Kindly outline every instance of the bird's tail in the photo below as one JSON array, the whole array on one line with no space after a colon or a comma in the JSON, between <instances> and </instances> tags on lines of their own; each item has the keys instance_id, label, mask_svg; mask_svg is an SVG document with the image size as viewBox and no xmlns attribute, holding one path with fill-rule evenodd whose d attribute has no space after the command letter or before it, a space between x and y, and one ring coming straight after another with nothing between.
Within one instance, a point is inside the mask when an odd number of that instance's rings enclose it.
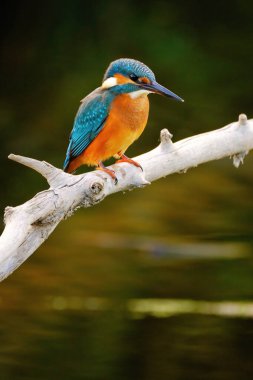
<instances>
[{"instance_id":1,"label":"bird's tail","mask_svg":"<svg viewBox=\"0 0 253 380\"><path fill-rule=\"evenodd\" d=\"M64 172L71 173L71 174L75 173L75 172L80 165L78 158L71 159L71 157L67 155L67 156L64 163L63 168Z\"/></svg>"},{"instance_id":2,"label":"bird's tail","mask_svg":"<svg viewBox=\"0 0 253 380\"><path fill-rule=\"evenodd\" d=\"M63 168L63 171L68 173L69 171L68 170L69 166L69 162L65 162L67 161L65 160Z\"/></svg>"},{"instance_id":3,"label":"bird's tail","mask_svg":"<svg viewBox=\"0 0 253 380\"><path fill-rule=\"evenodd\" d=\"M65 160L63 166L63 170L66 172L68 172L68 170L70 162L70 154L71 144L69 144L67 151Z\"/></svg>"}]
</instances>

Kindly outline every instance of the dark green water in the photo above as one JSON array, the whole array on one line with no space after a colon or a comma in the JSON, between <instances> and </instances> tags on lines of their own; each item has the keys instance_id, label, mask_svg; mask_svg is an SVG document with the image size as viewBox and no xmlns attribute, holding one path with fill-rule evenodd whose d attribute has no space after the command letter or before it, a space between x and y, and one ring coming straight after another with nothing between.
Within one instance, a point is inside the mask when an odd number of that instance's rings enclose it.
<instances>
[{"instance_id":1,"label":"dark green water","mask_svg":"<svg viewBox=\"0 0 253 380\"><path fill-rule=\"evenodd\" d=\"M253 378L253 197L252 154L248 154L242 167L235 169L229 159L207 164L183 174L163 179L144 189L114 195L92 209L80 210L71 218L60 225L45 244L11 276L0 285L0 380L70 379L119 380L125 379L144 380L170 379L181 380L244 380ZM150 97L151 109L149 124L140 140L129 149L129 156L135 156L156 146L160 130L166 127L174 134L174 141L220 127L237 119L239 113L253 114L252 99L253 36L252 19L253 5L249 2L230 1L218 2L148 1L144 2L122 1L92 2L58 0L41 4L24 1L5 5L1 13L0 139L1 213L6 205L19 205L47 186L37 173L6 160L10 152L46 160L61 168L74 116L80 99L100 84L105 68L112 59L126 56L139 59L149 65L155 72L159 81L186 100L183 105L155 96Z\"/></svg>"},{"instance_id":2,"label":"dark green water","mask_svg":"<svg viewBox=\"0 0 253 380\"><path fill-rule=\"evenodd\" d=\"M1 285L0 308L0 334L1 338L0 353L1 379L168 379L252 379L253 331L253 275L252 208L251 187L242 181L236 182L223 174L218 186L210 192L208 181L201 184L198 178L205 176L205 166L183 175L175 176L159 181L148 188L114 196L94 208L80 211L70 219L62 223L49 240L19 269ZM210 181L217 180L219 169L211 165L209 172ZM242 180L252 162L250 158L238 175ZM227 174L235 170L227 166Z\"/></svg>"}]
</instances>

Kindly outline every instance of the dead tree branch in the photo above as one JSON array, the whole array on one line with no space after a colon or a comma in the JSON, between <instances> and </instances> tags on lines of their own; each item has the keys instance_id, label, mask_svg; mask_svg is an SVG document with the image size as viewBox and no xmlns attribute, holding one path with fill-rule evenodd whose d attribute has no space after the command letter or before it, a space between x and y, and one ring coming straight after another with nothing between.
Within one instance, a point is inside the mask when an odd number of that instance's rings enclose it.
<instances>
[{"instance_id":1,"label":"dead tree branch","mask_svg":"<svg viewBox=\"0 0 253 380\"><path fill-rule=\"evenodd\" d=\"M28 258L48 237L53 231L61 220L70 216L78 208L92 206L100 202L107 196L120 191L124 191L137 187L142 187L160 178L179 172L186 171L190 168L209 161L216 160L229 156L233 158L234 165L238 167L249 150L253 149L253 119L247 120L246 115L241 114L238 121L216 130L184 139L176 143L171 142L172 135L165 129L161 131L161 142L158 147L134 159L142 165L143 171L127 163L112 164L112 168L116 173L119 182L116 186L107 174L97 171L79 175L72 175L65 173L46 162L11 154L9 158L33 169L46 178L50 188L35 195L32 199L17 207L6 207L4 216L5 228L0 238L0 281L6 278Z\"/></svg>"}]
</instances>

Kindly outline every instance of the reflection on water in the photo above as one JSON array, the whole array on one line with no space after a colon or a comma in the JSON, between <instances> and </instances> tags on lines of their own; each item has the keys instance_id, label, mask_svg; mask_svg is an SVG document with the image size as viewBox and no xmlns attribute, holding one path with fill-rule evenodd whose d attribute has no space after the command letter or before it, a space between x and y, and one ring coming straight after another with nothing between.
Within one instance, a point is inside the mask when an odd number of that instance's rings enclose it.
<instances>
[{"instance_id":1,"label":"reflection on water","mask_svg":"<svg viewBox=\"0 0 253 380\"><path fill-rule=\"evenodd\" d=\"M240 318L253 318L253 302L231 302L227 301L217 302L197 301L191 300L180 300L172 299L174 300L158 299L143 299L141 300L130 300L128 307L129 311L136 317L150 315L159 318L163 318L175 315L184 314L198 314Z\"/></svg>"},{"instance_id":2,"label":"reflection on water","mask_svg":"<svg viewBox=\"0 0 253 380\"><path fill-rule=\"evenodd\" d=\"M122 308L129 313L129 317L138 318L143 318L146 316L150 316L158 318L164 318L176 315L185 314L194 314L211 315L224 317L245 318L253 318L253 302L237 301L223 301L217 302L175 299L149 299L129 299L125 304L121 304ZM49 297L47 300L45 309L63 310L90 311L113 310L119 306L118 304L114 304L108 299L93 297L86 298L74 297L65 298L61 296Z\"/></svg>"},{"instance_id":3,"label":"reflection on water","mask_svg":"<svg viewBox=\"0 0 253 380\"><path fill-rule=\"evenodd\" d=\"M143 252L157 258L168 258L178 260L185 258L194 259L192 258L211 259L222 259L227 258L229 259L241 257L247 257L251 251L251 247L249 244L242 242L233 243L229 242L199 242L171 243L168 238L163 237L155 238L151 238L148 236L137 236L130 234L98 232L99 231L87 231L73 232L72 237L73 239L82 240L86 247L95 247L120 250L125 249Z\"/></svg>"},{"instance_id":4,"label":"reflection on water","mask_svg":"<svg viewBox=\"0 0 253 380\"><path fill-rule=\"evenodd\" d=\"M149 379L163 378L196 379L249 379L252 372L252 319L248 318L247 312L251 307L250 318L252 318L252 304L236 302L219 303L184 300L130 300L126 304L98 298L82 299L78 297L66 298L60 296L47 298L43 308L34 309L25 303L21 309L8 313L8 319L1 313L1 379Z\"/></svg>"}]
</instances>

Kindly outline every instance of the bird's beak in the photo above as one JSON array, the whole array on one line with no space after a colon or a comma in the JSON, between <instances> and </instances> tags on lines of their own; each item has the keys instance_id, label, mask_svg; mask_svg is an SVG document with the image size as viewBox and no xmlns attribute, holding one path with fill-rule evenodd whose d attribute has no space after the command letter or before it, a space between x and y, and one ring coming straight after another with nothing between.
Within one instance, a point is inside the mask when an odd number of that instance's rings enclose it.
<instances>
[{"instance_id":1,"label":"bird's beak","mask_svg":"<svg viewBox=\"0 0 253 380\"><path fill-rule=\"evenodd\" d=\"M143 83L142 82L141 87L151 92L155 93L168 97L173 98L178 101L184 102L184 100L171 91L164 87L158 83L154 81L150 82L152 83Z\"/></svg>"}]
</instances>

